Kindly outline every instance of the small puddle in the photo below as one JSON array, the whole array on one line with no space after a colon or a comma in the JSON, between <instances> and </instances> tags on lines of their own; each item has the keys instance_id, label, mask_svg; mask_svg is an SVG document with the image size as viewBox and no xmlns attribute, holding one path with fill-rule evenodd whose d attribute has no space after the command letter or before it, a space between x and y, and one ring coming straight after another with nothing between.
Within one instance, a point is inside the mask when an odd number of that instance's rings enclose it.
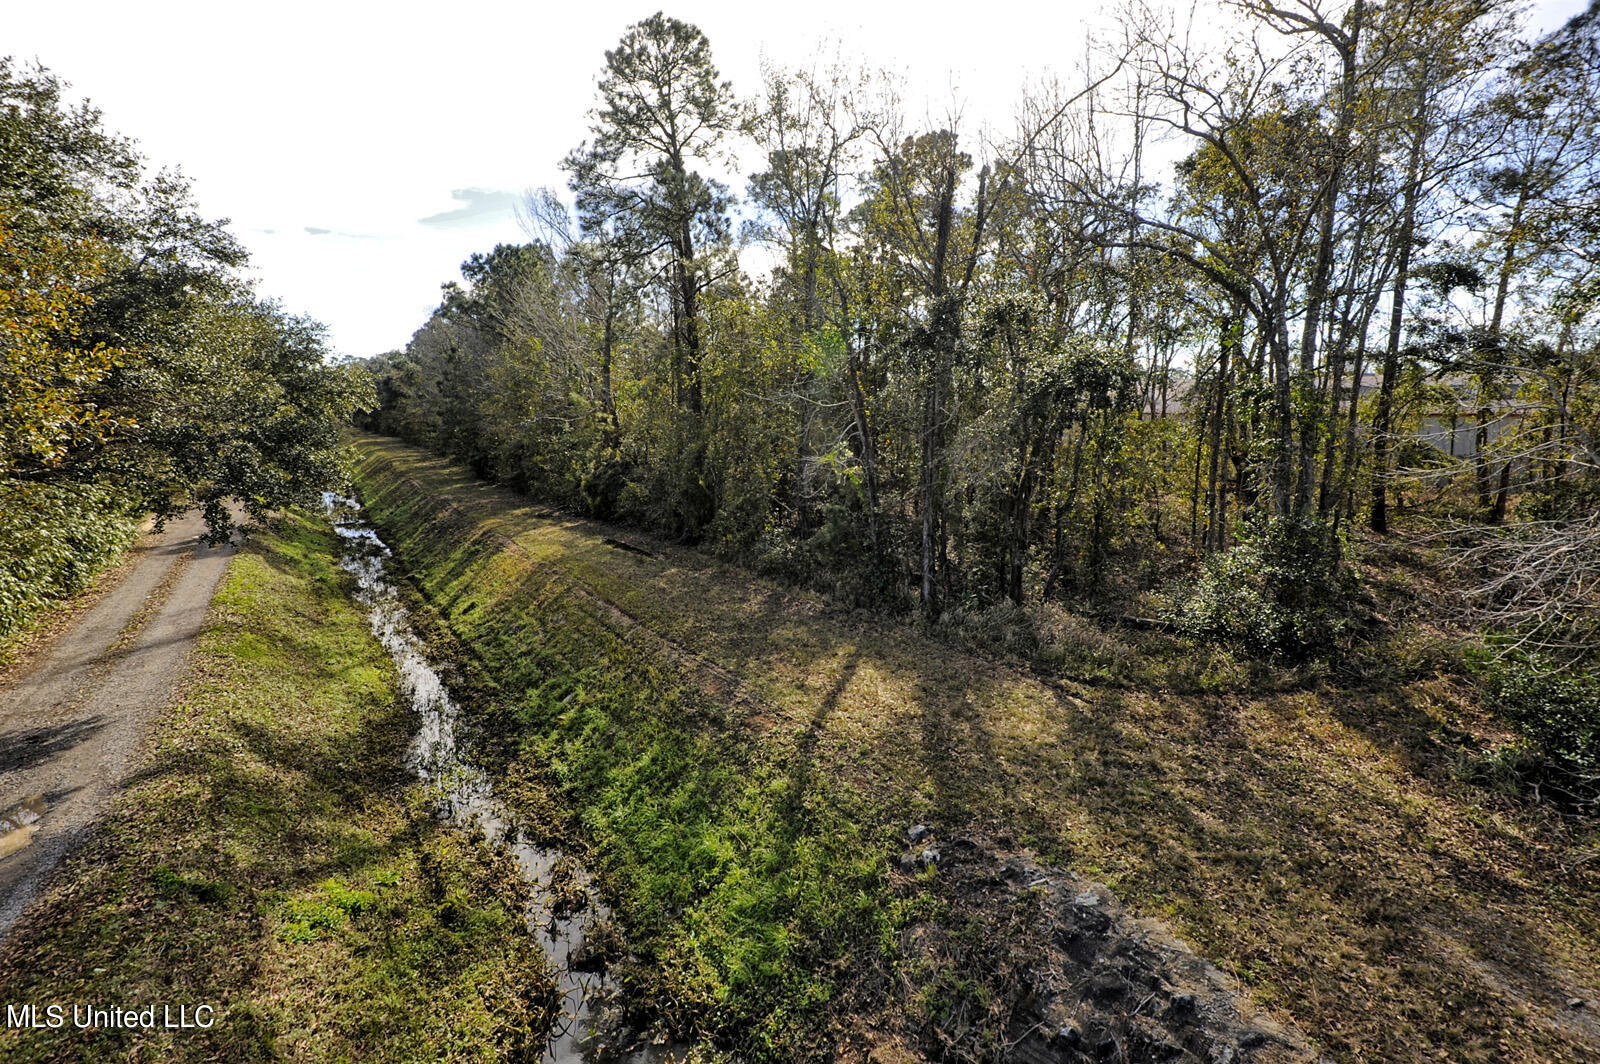
<instances>
[{"instance_id":1,"label":"small puddle","mask_svg":"<svg viewBox=\"0 0 1600 1064\"><path fill-rule=\"evenodd\" d=\"M462 755L455 736L458 709L436 670L428 662L425 647L408 622L408 612L387 575L386 564L392 553L364 519L358 499L329 492L323 496L325 510L346 546L340 565L356 577L355 599L367 609L372 630L398 666L404 693L418 713L419 728L408 752L408 762L418 776L435 787L440 817L465 830L481 829L490 844L509 849L531 891L526 923L554 967L563 1005L562 1015L551 1034L543 1058L546 1064L667 1064L674 1059L670 1047L656 1046L619 1050L605 1044L594 1020L599 1013L615 1004L616 988L585 952L589 934L609 921L610 912L598 896L588 872L566 853L534 844L512 826L486 775Z\"/></svg>"},{"instance_id":2,"label":"small puddle","mask_svg":"<svg viewBox=\"0 0 1600 1064\"><path fill-rule=\"evenodd\" d=\"M35 795L0 813L0 859L28 846L39 827L39 822L49 807L42 794Z\"/></svg>"}]
</instances>

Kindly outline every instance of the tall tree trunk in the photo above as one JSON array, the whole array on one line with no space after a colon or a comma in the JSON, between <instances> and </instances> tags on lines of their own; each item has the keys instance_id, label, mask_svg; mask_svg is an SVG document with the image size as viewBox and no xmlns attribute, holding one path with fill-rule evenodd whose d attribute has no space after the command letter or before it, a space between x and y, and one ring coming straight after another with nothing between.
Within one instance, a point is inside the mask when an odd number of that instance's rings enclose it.
<instances>
[{"instance_id":1,"label":"tall tree trunk","mask_svg":"<svg viewBox=\"0 0 1600 1064\"><path fill-rule=\"evenodd\" d=\"M1336 500L1333 486L1340 426L1340 417L1344 396L1345 355L1351 325L1346 318L1341 325L1339 338L1334 342L1329 369L1326 443L1319 483L1317 501L1319 518L1326 520Z\"/></svg>"},{"instance_id":2,"label":"tall tree trunk","mask_svg":"<svg viewBox=\"0 0 1600 1064\"><path fill-rule=\"evenodd\" d=\"M1074 455L1071 477L1066 495L1054 508L1053 563L1042 592L1042 598L1047 599L1052 595L1065 565L1066 555L1066 538L1063 533L1064 522L1074 509L1080 486L1083 460L1087 449L1088 428L1086 418L1079 421L1078 439Z\"/></svg>"},{"instance_id":3,"label":"tall tree trunk","mask_svg":"<svg viewBox=\"0 0 1600 1064\"><path fill-rule=\"evenodd\" d=\"M1286 315L1286 308L1280 303L1272 308L1271 321L1262 323L1263 327L1270 330L1268 341L1274 375L1273 388L1277 452L1274 458L1272 482L1275 511L1280 517L1292 514L1293 492L1294 428L1293 403Z\"/></svg>"},{"instance_id":4,"label":"tall tree trunk","mask_svg":"<svg viewBox=\"0 0 1600 1064\"><path fill-rule=\"evenodd\" d=\"M1481 381L1476 438L1475 462L1480 508L1490 523L1499 524L1504 518L1512 464L1508 458L1499 472L1498 481L1489 472L1487 449L1490 440L1489 427L1494 416L1493 403L1498 401L1495 371L1485 370ZM1504 313L1508 300L1510 280L1515 271L1515 257L1520 241L1520 228L1532 185L1531 174L1525 170L1514 207L1498 273L1496 292L1489 328L1490 337L1497 341L1501 334Z\"/></svg>"},{"instance_id":5,"label":"tall tree trunk","mask_svg":"<svg viewBox=\"0 0 1600 1064\"><path fill-rule=\"evenodd\" d=\"M874 436L870 423L860 376L860 355L852 342L848 349L848 367L852 396L852 409L867 495L869 539L875 555L880 551L879 526L878 479Z\"/></svg>"},{"instance_id":6,"label":"tall tree trunk","mask_svg":"<svg viewBox=\"0 0 1600 1064\"><path fill-rule=\"evenodd\" d=\"M1197 438L1195 447L1190 504L1191 513L1190 536L1191 548L1197 556L1203 554L1209 538L1209 531L1203 539L1200 521L1202 490L1200 485L1205 453L1203 438Z\"/></svg>"},{"instance_id":7,"label":"tall tree trunk","mask_svg":"<svg viewBox=\"0 0 1600 1064\"><path fill-rule=\"evenodd\" d=\"M608 447L615 448L620 443L620 426L616 410L613 385L613 354L615 343L615 323L616 311L608 290L605 306L603 326L601 357L601 404L605 420L604 439Z\"/></svg>"},{"instance_id":8,"label":"tall tree trunk","mask_svg":"<svg viewBox=\"0 0 1600 1064\"><path fill-rule=\"evenodd\" d=\"M1474 437L1474 472L1479 508L1486 517L1490 513L1491 480L1487 455L1491 410L1488 404L1488 397L1491 387L1486 379L1480 385L1479 402L1476 414L1476 425Z\"/></svg>"},{"instance_id":9,"label":"tall tree trunk","mask_svg":"<svg viewBox=\"0 0 1600 1064\"><path fill-rule=\"evenodd\" d=\"M919 503L921 511L921 555L920 582L923 612L930 621L938 617L937 586L935 569L936 549L936 495L935 440L938 404L934 394L937 386L931 382L926 387L922 417L919 477Z\"/></svg>"},{"instance_id":10,"label":"tall tree trunk","mask_svg":"<svg viewBox=\"0 0 1600 1064\"><path fill-rule=\"evenodd\" d=\"M1338 497L1341 501L1347 519L1354 521L1356 509L1355 490L1355 477L1359 462L1358 431L1359 414L1366 355L1366 338L1364 332L1358 336L1356 353L1352 370L1353 380L1352 393L1345 421L1343 458L1338 483Z\"/></svg>"},{"instance_id":11,"label":"tall tree trunk","mask_svg":"<svg viewBox=\"0 0 1600 1064\"><path fill-rule=\"evenodd\" d=\"M703 413L703 394L700 376L701 344L698 316L698 304L699 284L696 272L692 267L694 249L689 220L685 220L680 227L676 268L681 314L680 320L682 377L688 411L695 416Z\"/></svg>"},{"instance_id":12,"label":"tall tree trunk","mask_svg":"<svg viewBox=\"0 0 1600 1064\"><path fill-rule=\"evenodd\" d=\"M1519 231L1532 185L1531 174L1523 173L1518 197L1514 205L1497 279L1496 293L1489 328L1490 337L1498 338L1501 333L1504 312L1508 301L1510 279L1515 271L1515 257L1520 241Z\"/></svg>"},{"instance_id":13,"label":"tall tree trunk","mask_svg":"<svg viewBox=\"0 0 1600 1064\"><path fill-rule=\"evenodd\" d=\"M1398 360L1411 258L1414 246L1416 210L1420 197L1423 154L1427 132L1424 101L1419 87L1419 98L1413 118L1412 138L1408 153L1406 184L1403 193L1402 211L1387 339L1383 358L1381 383L1373 427L1373 484L1369 525L1374 532L1385 535L1388 531L1388 500L1387 485L1389 441L1392 435L1394 396L1399 372Z\"/></svg>"},{"instance_id":14,"label":"tall tree trunk","mask_svg":"<svg viewBox=\"0 0 1600 1064\"><path fill-rule=\"evenodd\" d=\"M1342 67L1339 108L1332 137L1332 159L1323 195L1316 261L1310 285L1300 346L1297 387L1302 393L1302 408L1308 412L1302 419L1297 457L1297 486L1295 509L1296 514L1309 512L1312 503L1318 431L1316 419L1308 413L1320 405L1313 396L1316 349L1332 270L1337 212L1342 190L1349 135L1354 116L1356 91L1356 67L1365 5L1363 0L1356 0L1351 11L1349 32L1338 37L1329 36L1339 48Z\"/></svg>"},{"instance_id":15,"label":"tall tree trunk","mask_svg":"<svg viewBox=\"0 0 1600 1064\"><path fill-rule=\"evenodd\" d=\"M1491 524L1502 524L1507 513L1508 496L1513 468L1513 460L1508 458L1502 465L1499 477L1498 487L1490 516Z\"/></svg>"},{"instance_id":16,"label":"tall tree trunk","mask_svg":"<svg viewBox=\"0 0 1600 1064\"><path fill-rule=\"evenodd\" d=\"M1238 344L1238 321L1239 309L1236 304L1226 323L1219 346L1219 356L1214 387L1215 392L1210 424L1210 455L1206 498L1208 523L1205 540L1206 549L1213 552L1222 548L1221 515L1224 511L1220 498L1219 474L1222 446L1222 434L1229 383L1230 356Z\"/></svg>"},{"instance_id":17,"label":"tall tree trunk","mask_svg":"<svg viewBox=\"0 0 1600 1064\"><path fill-rule=\"evenodd\" d=\"M937 619L941 611L938 590L938 560L943 554L942 531L942 497L939 474L943 412L943 387L948 368L946 332L954 331L954 322L946 320L953 308L947 305L945 272L953 222L954 196L957 175L955 167L947 168L938 208L935 247L930 273L933 302L930 311L926 357L927 362L920 439L919 500L922 512L921 587L923 613L930 620Z\"/></svg>"},{"instance_id":18,"label":"tall tree trunk","mask_svg":"<svg viewBox=\"0 0 1600 1064\"><path fill-rule=\"evenodd\" d=\"M1341 437L1347 436L1340 420L1346 392L1344 385L1347 359L1353 342L1358 348L1362 344L1382 296L1378 290L1369 297L1357 295L1353 290L1344 297L1329 370L1329 401L1326 435L1326 448L1320 481L1318 499L1318 517L1326 523L1332 514L1332 525L1337 527L1342 497L1336 473ZM1363 211L1353 240L1351 264L1359 264L1364 256L1370 227L1371 213ZM1349 390L1351 408L1357 407L1360 395L1360 359L1358 355L1354 379ZM1369 159L1368 180L1376 164Z\"/></svg>"},{"instance_id":19,"label":"tall tree trunk","mask_svg":"<svg viewBox=\"0 0 1600 1064\"><path fill-rule=\"evenodd\" d=\"M808 485L808 469L811 461L810 444L812 417L812 389L815 378L811 368L801 368L796 384L798 415L796 419L795 454L791 505L795 515L797 533L802 537L808 537L812 530ZM809 337L814 332L818 315L817 278L818 241L816 235L817 227L814 220L809 220L800 237L800 248L796 255L803 264L800 309L800 324L803 335Z\"/></svg>"}]
</instances>

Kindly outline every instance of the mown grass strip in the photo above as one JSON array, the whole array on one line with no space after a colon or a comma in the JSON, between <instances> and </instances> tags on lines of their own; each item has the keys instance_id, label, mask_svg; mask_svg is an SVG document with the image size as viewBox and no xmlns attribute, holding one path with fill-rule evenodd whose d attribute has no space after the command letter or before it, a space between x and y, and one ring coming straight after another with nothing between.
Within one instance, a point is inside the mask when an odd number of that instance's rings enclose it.
<instances>
[{"instance_id":1,"label":"mown grass strip","mask_svg":"<svg viewBox=\"0 0 1600 1064\"><path fill-rule=\"evenodd\" d=\"M153 755L88 845L72 856L0 955L0 1004L66 1005L67 1025L60 1030L0 1030L0 1058L8 1062L155 1061L490 1061L538 1053L554 1002L548 968L523 926L520 885L508 860L436 822L401 763L412 717L398 697L394 671L348 594L335 536L316 518L295 514L242 549L218 593L180 701L157 731ZM109 1007L214 1006L216 1021L210 1029L72 1029L73 1004Z\"/></svg>"},{"instance_id":2,"label":"mown grass strip","mask_svg":"<svg viewBox=\"0 0 1600 1064\"><path fill-rule=\"evenodd\" d=\"M771 747L735 708L694 680L694 663L618 612L559 559L544 565L541 553L566 544L524 541L511 548L491 528L445 506L442 498L414 491L392 463L368 461L358 474L366 505L422 592L480 663L472 708L498 761L501 794L527 826L575 846L586 842L626 922L637 962L620 973L638 1000L658 1008L677 1037L708 1039L766 1061L828 1055L829 1023L849 1011L842 1001L890 956L903 905L889 889L888 866L897 831L890 814L846 781L819 771L809 749ZM589 545L609 558L637 559L596 539Z\"/></svg>"}]
</instances>

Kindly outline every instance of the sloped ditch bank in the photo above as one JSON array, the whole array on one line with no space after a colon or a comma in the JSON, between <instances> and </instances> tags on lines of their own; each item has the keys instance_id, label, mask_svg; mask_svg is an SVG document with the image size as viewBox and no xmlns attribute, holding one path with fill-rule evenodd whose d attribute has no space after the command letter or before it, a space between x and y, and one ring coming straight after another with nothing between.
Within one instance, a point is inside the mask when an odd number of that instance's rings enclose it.
<instances>
[{"instance_id":1,"label":"sloped ditch bank","mask_svg":"<svg viewBox=\"0 0 1600 1064\"><path fill-rule=\"evenodd\" d=\"M376 454L360 473L372 508L449 630L489 680L565 708L580 683L606 694L568 716L560 708L518 726L559 728L538 759L585 778L571 800L593 803L593 790L624 776L628 798L583 806L627 870L641 873L626 897L673 906L667 949L654 949L630 1005L656 1009L668 1026L762 1060L886 1064L1037 1061L1209 1064L1283 1064L1314 1059L1302 1038L1251 1017L1242 990L1152 924L1128 919L1107 889L1038 864L1005 838L975 833L975 823L953 823L913 841L902 865L895 849L894 809L856 806L815 828L811 852L773 847L794 825L792 799L771 805L768 796L793 794L809 763L766 729L778 714L756 690L774 673L701 653L707 644L672 623L691 616L708 624L753 620L736 610L701 610L692 594L649 606L635 596L663 591L663 574L617 557L606 526L581 526L532 509L525 524L514 497L447 476L412 478L413 467ZM742 947L782 919L780 933L821 949L789 951L794 963L764 984L778 992L727 1003L701 992L734 987L721 968L685 989L683 961L721 963L716 947ZM859 898L874 904L875 918L856 917L849 949L826 937L844 925L764 885L794 880L797 870L807 882L853 886L828 898L836 913ZM717 865L694 865L657 846L666 832L714 846ZM909 705L936 704L943 690L911 688L899 694ZM502 801L523 813L514 766L502 786ZM728 904L753 898L774 906L753 920ZM684 573L677 580L718 593L713 574ZM742 574L726 574L739 595L748 586ZM527 812L541 819L547 799L541 795ZM1023 873L1004 874L1013 856L1023 861ZM805 718L826 702L800 706Z\"/></svg>"},{"instance_id":2,"label":"sloped ditch bank","mask_svg":"<svg viewBox=\"0 0 1600 1064\"><path fill-rule=\"evenodd\" d=\"M345 547L340 565L355 578L354 599L367 610L372 631L393 660L401 676L403 692L417 714L420 726L407 754L410 768L432 788L437 817L464 831L483 835L488 845L509 851L528 887L527 926L553 967L562 1007L541 1059L546 1064L672 1064L680 1047L646 1043L644 1033L628 1028L618 988L606 975L605 959L614 930L609 909L598 895L590 875L570 854L533 843L514 825L496 796L489 778L462 753L457 740L458 707L409 620L408 611L387 572L392 553L364 517L359 501L353 496L324 493L324 509Z\"/></svg>"}]
</instances>

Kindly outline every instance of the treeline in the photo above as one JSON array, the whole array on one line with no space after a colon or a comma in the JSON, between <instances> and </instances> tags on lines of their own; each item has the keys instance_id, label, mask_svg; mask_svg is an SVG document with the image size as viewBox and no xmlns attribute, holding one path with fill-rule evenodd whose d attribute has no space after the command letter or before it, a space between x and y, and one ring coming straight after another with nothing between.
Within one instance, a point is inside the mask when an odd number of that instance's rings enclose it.
<instances>
[{"instance_id":1,"label":"treeline","mask_svg":"<svg viewBox=\"0 0 1600 1064\"><path fill-rule=\"evenodd\" d=\"M359 370L329 368L320 327L259 298L241 274L247 253L224 226L197 213L182 175L168 170L151 173L131 142L104 129L97 110L70 101L53 73L0 58L0 637L15 631L45 602L77 589L124 546L145 514L168 518L199 504L218 538L231 528L230 498L254 518L290 504L312 501L320 487L338 482L338 432L356 406L370 404L370 382Z\"/></svg>"},{"instance_id":2,"label":"treeline","mask_svg":"<svg viewBox=\"0 0 1600 1064\"><path fill-rule=\"evenodd\" d=\"M1582 539L1589 572L1600 571L1595 257L1600 250L1600 74L1594 9L1534 43L1517 39L1516 8L1496 0L1238 1L1190 31L1139 5L1075 78L1029 91L1010 136L985 140L953 123L914 124L888 79L842 69L770 70L753 96L736 97L698 28L659 14L631 27L605 58L589 139L565 157L572 207L548 191L528 199L529 242L474 256L407 348L372 360L380 401L365 423L464 458L486 475L588 514L630 522L820 585L850 601L922 610L930 619L1067 599L1111 610L1203 563L1171 614L1179 624L1271 652L1306 652L1338 632L1346 533L1355 525L1386 533L1402 512L1419 527L1466 529L1461 556L1555 531ZM1528 577L1556 612L1506 624L1571 647L1593 630L1594 578L1555 583ZM759 281L740 269L739 250L759 243L779 260ZM715 178L740 159L757 161L740 198ZM1476 602L1491 614L1505 598L1486 584Z\"/></svg>"}]
</instances>

